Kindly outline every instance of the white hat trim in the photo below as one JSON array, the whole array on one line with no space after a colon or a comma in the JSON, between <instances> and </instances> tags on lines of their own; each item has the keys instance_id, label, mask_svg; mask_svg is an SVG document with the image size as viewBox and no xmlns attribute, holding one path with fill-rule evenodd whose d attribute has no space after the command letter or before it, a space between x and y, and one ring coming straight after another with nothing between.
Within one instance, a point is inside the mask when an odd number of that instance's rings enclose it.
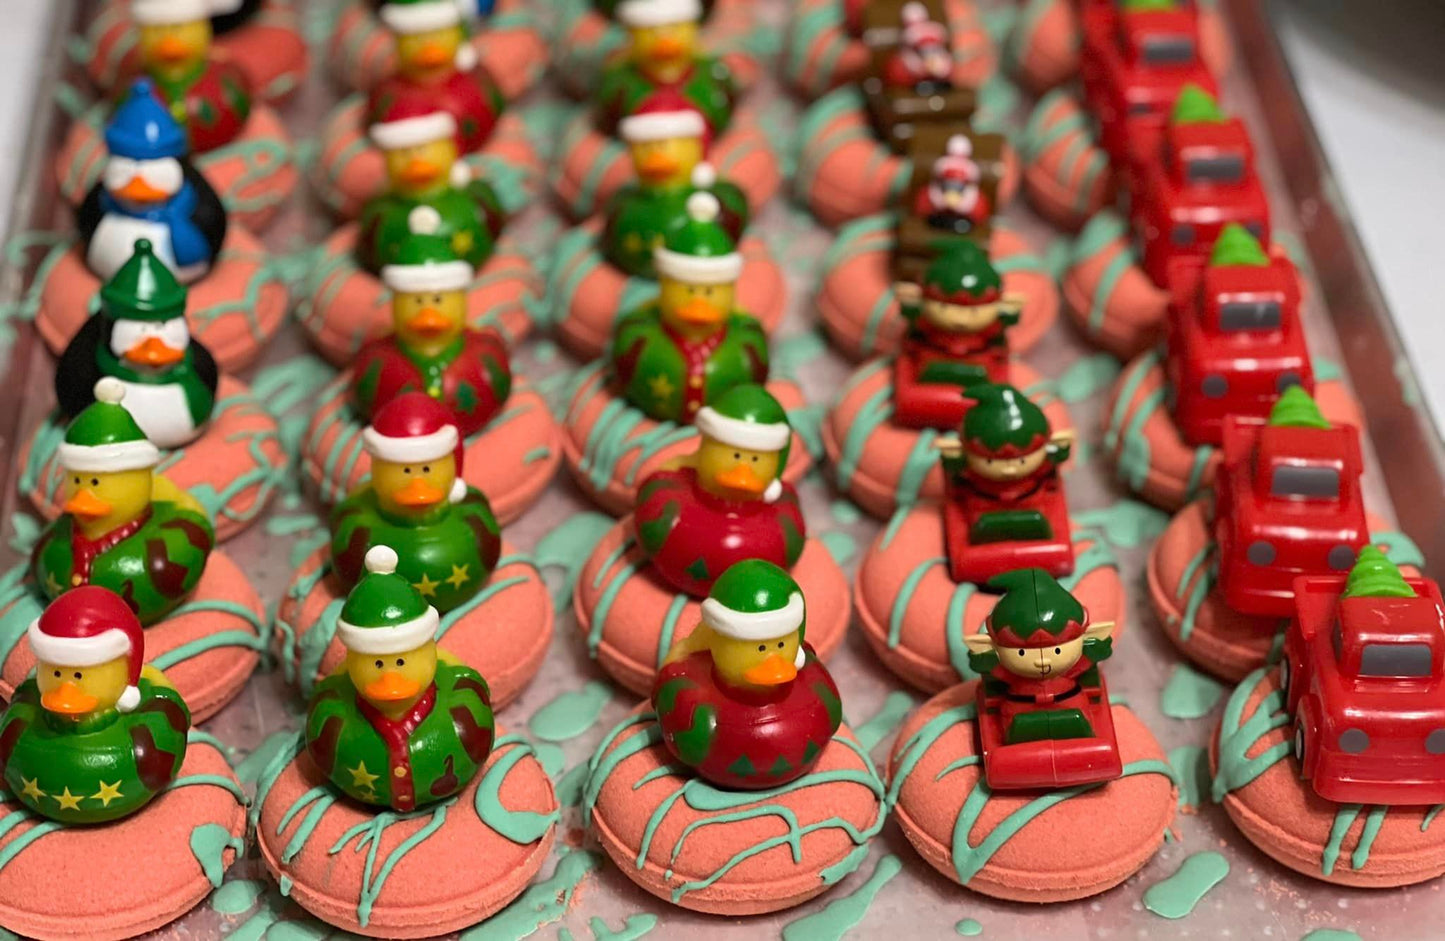
<instances>
[{"instance_id":1,"label":"white hat trim","mask_svg":"<svg viewBox=\"0 0 1445 941\"><path fill-rule=\"evenodd\" d=\"M619 135L628 142L652 141L678 138L701 137L706 133L706 125L700 113L689 108L665 112L653 112L635 115L622 119L619 123Z\"/></svg>"},{"instance_id":2,"label":"white hat trim","mask_svg":"<svg viewBox=\"0 0 1445 941\"><path fill-rule=\"evenodd\" d=\"M380 17L386 26L397 33L413 34L460 25L463 19L460 7L454 0L435 0L431 2L408 4L387 3L381 7Z\"/></svg>"},{"instance_id":3,"label":"white hat trim","mask_svg":"<svg viewBox=\"0 0 1445 941\"><path fill-rule=\"evenodd\" d=\"M60 465L69 471L104 473L132 470L152 467L159 463L161 457L159 449L147 439L118 443L90 446L67 443L60 444L57 453Z\"/></svg>"},{"instance_id":4,"label":"white hat trim","mask_svg":"<svg viewBox=\"0 0 1445 941\"><path fill-rule=\"evenodd\" d=\"M705 599L701 606L703 618L715 631L731 638L751 641L776 639L798 629L804 624L805 604L801 593L794 591L790 596L786 605L781 609L773 611L749 613L740 612L730 608L714 598Z\"/></svg>"},{"instance_id":5,"label":"white hat trim","mask_svg":"<svg viewBox=\"0 0 1445 941\"><path fill-rule=\"evenodd\" d=\"M394 121L374 123L368 132L373 142L384 151L416 146L455 135L457 128L455 118L448 112L439 111L428 114Z\"/></svg>"},{"instance_id":6,"label":"white hat trim","mask_svg":"<svg viewBox=\"0 0 1445 941\"><path fill-rule=\"evenodd\" d=\"M435 607L429 605L426 613L409 621L387 627L362 627L343 621L338 621L337 631L343 645L352 652L371 655L377 654L384 655L407 652L413 650L434 639L439 625L439 616Z\"/></svg>"},{"instance_id":7,"label":"white hat trim","mask_svg":"<svg viewBox=\"0 0 1445 941\"><path fill-rule=\"evenodd\" d=\"M88 637L59 637L44 633L37 618L29 624L27 635L31 650L37 660L66 667L88 667L101 665L131 653L130 641L124 631L113 628Z\"/></svg>"},{"instance_id":8,"label":"white hat trim","mask_svg":"<svg viewBox=\"0 0 1445 941\"><path fill-rule=\"evenodd\" d=\"M697 0L625 0L616 8L616 19L626 27L650 27L699 20L703 12L701 3Z\"/></svg>"},{"instance_id":9,"label":"white hat trim","mask_svg":"<svg viewBox=\"0 0 1445 941\"><path fill-rule=\"evenodd\" d=\"M132 19L141 26L173 24L209 20L212 14L212 4L207 0L137 0L132 6Z\"/></svg>"},{"instance_id":10,"label":"white hat trim","mask_svg":"<svg viewBox=\"0 0 1445 941\"><path fill-rule=\"evenodd\" d=\"M385 265L382 269L382 279L386 286L394 292L405 293L422 293L434 291L454 291L466 288L474 277L474 270L469 262L461 260L445 262L428 262L417 265Z\"/></svg>"},{"instance_id":11,"label":"white hat trim","mask_svg":"<svg viewBox=\"0 0 1445 941\"><path fill-rule=\"evenodd\" d=\"M364 448L371 457L396 463L413 463L421 461L436 460L452 454L459 439L459 434L455 425L448 425L428 435L409 437L393 437L382 435L371 426L367 426L362 433Z\"/></svg>"},{"instance_id":12,"label":"white hat trim","mask_svg":"<svg viewBox=\"0 0 1445 941\"><path fill-rule=\"evenodd\" d=\"M720 256L700 257L672 251L660 245L654 248L654 263L660 274L691 284L720 284L734 282L740 277L744 264L742 254L735 252Z\"/></svg>"},{"instance_id":13,"label":"white hat trim","mask_svg":"<svg viewBox=\"0 0 1445 941\"><path fill-rule=\"evenodd\" d=\"M751 422L722 415L713 406L704 406L695 416L694 423L702 434L722 443L737 447L760 451L779 451L788 444L791 438L791 430L788 424Z\"/></svg>"},{"instance_id":14,"label":"white hat trim","mask_svg":"<svg viewBox=\"0 0 1445 941\"><path fill-rule=\"evenodd\" d=\"M448 502L452 504L457 504L462 502L466 497L470 487L464 479L459 476L454 479L448 495Z\"/></svg>"}]
</instances>

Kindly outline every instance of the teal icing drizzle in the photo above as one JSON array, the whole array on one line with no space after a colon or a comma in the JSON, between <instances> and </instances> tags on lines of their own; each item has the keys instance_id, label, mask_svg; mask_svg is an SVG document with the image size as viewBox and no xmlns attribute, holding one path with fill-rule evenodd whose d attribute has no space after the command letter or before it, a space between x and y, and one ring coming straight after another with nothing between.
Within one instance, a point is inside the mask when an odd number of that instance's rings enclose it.
<instances>
[{"instance_id":1,"label":"teal icing drizzle","mask_svg":"<svg viewBox=\"0 0 1445 941\"><path fill-rule=\"evenodd\" d=\"M241 858L245 851L245 836L233 836L226 827L213 823L205 823L193 828L189 841L190 849L213 888L219 888L222 884L226 866L224 854L227 849L233 850L235 860Z\"/></svg>"},{"instance_id":2,"label":"teal icing drizzle","mask_svg":"<svg viewBox=\"0 0 1445 941\"><path fill-rule=\"evenodd\" d=\"M561 585L553 595L557 611L565 610L570 602L577 576L587 559L603 537L617 522L613 519L600 513L582 512L573 515L550 530L538 540L534 552L534 557L538 566L543 569L555 567L561 568L564 573Z\"/></svg>"},{"instance_id":3,"label":"teal icing drizzle","mask_svg":"<svg viewBox=\"0 0 1445 941\"><path fill-rule=\"evenodd\" d=\"M366 851L367 856L356 908L359 924L363 927L369 924L374 903L395 865L411 850L439 830L444 823L448 809L457 802L452 798L431 808L405 812L381 811L369 820L356 824L342 834L328 852L334 856L354 840L356 852ZM385 830L393 824L429 816L430 820L422 827L395 847L387 856L378 871L375 864Z\"/></svg>"},{"instance_id":4,"label":"teal icing drizzle","mask_svg":"<svg viewBox=\"0 0 1445 941\"><path fill-rule=\"evenodd\" d=\"M1223 695L1224 687L1212 678L1199 672L1185 662L1176 664L1161 694L1160 708L1164 715L1177 719L1196 719L1207 715Z\"/></svg>"},{"instance_id":5,"label":"teal icing drizzle","mask_svg":"<svg viewBox=\"0 0 1445 941\"><path fill-rule=\"evenodd\" d=\"M840 565L846 565L857 553L857 542L851 534L840 530L831 530L820 534L818 538L823 544L836 563Z\"/></svg>"},{"instance_id":6,"label":"teal icing drizzle","mask_svg":"<svg viewBox=\"0 0 1445 941\"><path fill-rule=\"evenodd\" d=\"M1174 748L1168 754L1169 763L1175 769L1179 782L1179 808L1200 808L1204 799L1210 794L1211 780L1207 750L1200 746L1186 745Z\"/></svg>"},{"instance_id":7,"label":"teal icing drizzle","mask_svg":"<svg viewBox=\"0 0 1445 941\"><path fill-rule=\"evenodd\" d=\"M834 522L841 526L851 526L862 520L862 514L858 507L850 501L841 499L835 499L829 503L829 511Z\"/></svg>"},{"instance_id":8,"label":"teal icing drizzle","mask_svg":"<svg viewBox=\"0 0 1445 941\"><path fill-rule=\"evenodd\" d=\"M841 941L845 934L861 922L879 891L901 871L901 863L897 856L889 854L881 858L868 880L853 893L832 900L821 910L793 921L783 927L782 938L786 941Z\"/></svg>"},{"instance_id":9,"label":"teal icing drizzle","mask_svg":"<svg viewBox=\"0 0 1445 941\"><path fill-rule=\"evenodd\" d=\"M225 883L217 888L210 898L210 907L217 913L231 915L240 914L250 909L266 890L266 884L259 880L241 879Z\"/></svg>"},{"instance_id":10,"label":"teal icing drizzle","mask_svg":"<svg viewBox=\"0 0 1445 941\"><path fill-rule=\"evenodd\" d=\"M1354 931L1337 929L1322 928L1313 930L1304 936L1300 941L1363 941L1360 935Z\"/></svg>"},{"instance_id":11,"label":"teal icing drizzle","mask_svg":"<svg viewBox=\"0 0 1445 941\"><path fill-rule=\"evenodd\" d=\"M795 864L802 864L802 839L810 833L830 830L843 832L857 847L864 847L882 828L887 813L884 806L885 788L866 752L849 738L834 736L831 747L843 747L853 752L865 767L861 770L812 771L793 781L774 788L754 791L730 791L718 789L672 764L666 764L642 776L632 785L636 789L658 780L667 780L676 786L653 810L638 846L637 867L643 869L651 852L653 839L672 807L681 799L691 809L707 815L684 828L670 852L664 877L670 881L689 836L706 826L776 816L784 826L784 833L761 841L735 854L706 876L675 886L670 896L677 903L688 893L709 887L742 862L778 846L788 846ZM629 758L661 743L661 731L654 712L646 711L626 717L605 736L588 765L582 808L584 820L591 820L604 783ZM862 828L837 815L802 826L793 810L776 799L811 788L840 783L855 784L869 789L880 802L874 822ZM835 867L823 878L837 880L861 862L861 853L844 861L849 869ZM622 739L625 734L641 725L641 730Z\"/></svg>"},{"instance_id":12,"label":"teal icing drizzle","mask_svg":"<svg viewBox=\"0 0 1445 941\"><path fill-rule=\"evenodd\" d=\"M1075 512L1071 515L1078 526L1096 531L1113 546L1124 548L1136 548L1150 543L1163 532L1169 521L1169 515L1146 504L1128 499L1121 499L1113 502L1107 507Z\"/></svg>"},{"instance_id":13,"label":"teal icing drizzle","mask_svg":"<svg viewBox=\"0 0 1445 941\"><path fill-rule=\"evenodd\" d=\"M1191 913L1205 894L1226 877L1230 869L1227 859L1220 853L1213 851L1197 852L1186 858L1175 873L1149 887L1143 895L1144 906L1156 914L1169 919L1183 918Z\"/></svg>"},{"instance_id":14,"label":"teal icing drizzle","mask_svg":"<svg viewBox=\"0 0 1445 941\"><path fill-rule=\"evenodd\" d=\"M1426 813L1421 821L1420 828L1420 832L1426 832L1435 818L1445 806L1445 804L1435 804Z\"/></svg>"},{"instance_id":15,"label":"teal icing drizzle","mask_svg":"<svg viewBox=\"0 0 1445 941\"><path fill-rule=\"evenodd\" d=\"M592 933L593 941L634 941L647 935L657 926L659 919L655 915L648 913L639 913L627 917L622 928L614 931L601 917L594 916L589 921L589 927ZM558 941L576 941L569 929L563 928L558 931Z\"/></svg>"},{"instance_id":16,"label":"teal icing drizzle","mask_svg":"<svg viewBox=\"0 0 1445 941\"><path fill-rule=\"evenodd\" d=\"M588 851L570 851L561 855L550 877L529 887L511 904L482 923L464 932L459 941L519 941L532 935L544 925L557 921L566 914L578 886L585 877L600 865L601 855Z\"/></svg>"},{"instance_id":17,"label":"teal icing drizzle","mask_svg":"<svg viewBox=\"0 0 1445 941\"><path fill-rule=\"evenodd\" d=\"M577 806L581 802L587 777L587 766L585 762L568 770L558 782L556 786L556 793L559 804L565 807Z\"/></svg>"},{"instance_id":18,"label":"teal icing drizzle","mask_svg":"<svg viewBox=\"0 0 1445 941\"><path fill-rule=\"evenodd\" d=\"M1280 690L1274 689L1260 702L1247 720L1243 719L1243 712L1253 692L1265 677L1267 670L1262 667L1245 676L1227 699L1220 726L1218 746L1218 764L1212 786L1212 798L1219 803L1228 792L1244 787L1290 753L1291 745L1288 741L1277 743L1252 758L1247 753L1270 732L1288 726L1292 721L1284 709L1284 693Z\"/></svg>"},{"instance_id":19,"label":"teal icing drizzle","mask_svg":"<svg viewBox=\"0 0 1445 941\"><path fill-rule=\"evenodd\" d=\"M554 743L546 742L539 742L534 744L537 759L541 764L548 777L553 778L561 771L565 764L565 754L562 748Z\"/></svg>"},{"instance_id":20,"label":"teal icing drizzle","mask_svg":"<svg viewBox=\"0 0 1445 941\"><path fill-rule=\"evenodd\" d=\"M983 926L975 919L970 917L963 919L956 923L955 928L955 932L961 936L974 937L982 934Z\"/></svg>"},{"instance_id":21,"label":"teal icing drizzle","mask_svg":"<svg viewBox=\"0 0 1445 941\"><path fill-rule=\"evenodd\" d=\"M1121 370L1120 362L1109 353L1096 353L1082 358L1067 368L1058 379L1059 396L1067 403L1073 404L1087 400L1100 391L1112 385Z\"/></svg>"},{"instance_id":22,"label":"teal icing drizzle","mask_svg":"<svg viewBox=\"0 0 1445 941\"><path fill-rule=\"evenodd\" d=\"M563 692L535 712L528 723L529 730L538 738L550 742L561 742L585 733L598 719L604 706L610 701L611 693L609 686L596 681L588 681L581 689Z\"/></svg>"},{"instance_id":23,"label":"teal icing drizzle","mask_svg":"<svg viewBox=\"0 0 1445 941\"><path fill-rule=\"evenodd\" d=\"M1342 804L1336 812L1321 858L1321 873L1326 876L1333 875L1344 840L1364 808L1359 804ZM1359 870L1368 862L1370 850L1382 826L1389 807L1384 805L1371 807L1367 813L1355 848L1349 858L1350 869Z\"/></svg>"},{"instance_id":24,"label":"teal icing drizzle","mask_svg":"<svg viewBox=\"0 0 1445 941\"><path fill-rule=\"evenodd\" d=\"M896 690L888 693L882 705L870 718L852 728L864 751L870 752L885 738L894 731L915 705L914 697Z\"/></svg>"}]
</instances>

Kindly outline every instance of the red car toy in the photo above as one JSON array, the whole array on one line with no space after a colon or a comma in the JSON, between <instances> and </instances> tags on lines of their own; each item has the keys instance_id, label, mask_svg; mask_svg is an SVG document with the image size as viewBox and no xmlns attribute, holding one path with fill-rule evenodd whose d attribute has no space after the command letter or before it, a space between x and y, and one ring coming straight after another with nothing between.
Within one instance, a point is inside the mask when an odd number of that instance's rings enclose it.
<instances>
[{"instance_id":1,"label":"red car toy","mask_svg":"<svg viewBox=\"0 0 1445 941\"><path fill-rule=\"evenodd\" d=\"M1165 369L1170 391L1172 415L1184 437L1191 445L1221 445L1225 415L1243 422L1264 423L1281 392L1295 385L1313 394L1314 380L1307 343L1299 315L1300 291L1296 269L1286 258L1267 256L1257 241L1240 226L1227 226L1195 291L1188 294L1183 306L1173 307L1167 325Z\"/></svg>"},{"instance_id":2,"label":"red car toy","mask_svg":"<svg viewBox=\"0 0 1445 941\"><path fill-rule=\"evenodd\" d=\"M1082 686L1074 697L1049 704L1054 709L1067 706L1078 710L1094 732L1091 736L1070 738L1049 738L1008 744L1006 731L1012 716L1024 708L996 687L991 692L988 684L980 683L977 698L977 724L982 752L985 757L985 775L990 787L1014 789L1054 789L1117 779L1123 772L1106 686L1101 675L1097 676L1097 685Z\"/></svg>"},{"instance_id":3,"label":"red car toy","mask_svg":"<svg viewBox=\"0 0 1445 941\"><path fill-rule=\"evenodd\" d=\"M1286 633L1281 679L1294 721L1294 752L1303 774L1322 798L1341 803L1427 805L1445 802L1445 642L1445 608L1437 582L1422 578L1403 579L1394 571L1398 587L1385 594L1351 593L1343 576L1302 577L1295 581L1295 614ZM1361 553L1360 565L1366 565L1369 552L1392 571L1394 567L1373 547Z\"/></svg>"},{"instance_id":4,"label":"red car toy","mask_svg":"<svg viewBox=\"0 0 1445 941\"><path fill-rule=\"evenodd\" d=\"M1225 418L1222 463L1217 477L1214 528L1219 560L1219 586L1228 607L1242 614L1286 618L1294 612L1294 578L1304 575L1325 575L1348 570L1369 537L1360 483L1362 459L1357 429L1349 426L1329 426L1303 388L1292 386L1279 398L1266 425L1232 417Z\"/></svg>"},{"instance_id":5,"label":"red car toy","mask_svg":"<svg viewBox=\"0 0 1445 941\"><path fill-rule=\"evenodd\" d=\"M1057 577L1073 572L1075 559L1066 498L1060 479L1056 474L1027 496L1014 501L1007 512L1015 515L1033 514L1037 521L1031 538L1003 538L984 542L977 534L988 529L989 515L999 513L1000 502L981 497L962 487L949 485L943 507L946 541L951 577L955 582L982 584L997 575L1014 569L1038 567Z\"/></svg>"}]
</instances>

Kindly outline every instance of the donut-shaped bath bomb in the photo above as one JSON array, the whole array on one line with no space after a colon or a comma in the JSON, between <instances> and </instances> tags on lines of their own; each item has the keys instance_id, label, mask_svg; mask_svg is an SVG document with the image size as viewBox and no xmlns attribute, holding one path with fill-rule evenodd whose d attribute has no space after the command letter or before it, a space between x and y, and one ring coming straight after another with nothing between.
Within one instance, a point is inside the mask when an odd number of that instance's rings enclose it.
<instances>
[{"instance_id":1,"label":"donut-shaped bath bomb","mask_svg":"<svg viewBox=\"0 0 1445 941\"><path fill-rule=\"evenodd\" d=\"M1070 231L1079 229L1111 200L1113 177L1107 153L1098 145L1091 117L1077 97L1068 91L1056 90L1048 93L1037 103L1018 141L1022 167L1022 189L1034 209L1057 227ZM1068 4L1045 0L1057 8L1068 9Z\"/></svg>"}]
</instances>

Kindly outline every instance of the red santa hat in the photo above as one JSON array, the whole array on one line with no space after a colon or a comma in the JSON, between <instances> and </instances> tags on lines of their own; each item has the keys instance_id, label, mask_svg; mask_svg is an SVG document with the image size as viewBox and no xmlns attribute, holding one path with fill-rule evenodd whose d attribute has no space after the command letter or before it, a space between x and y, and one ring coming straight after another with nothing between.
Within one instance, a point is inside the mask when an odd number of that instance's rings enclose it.
<instances>
[{"instance_id":1,"label":"red santa hat","mask_svg":"<svg viewBox=\"0 0 1445 941\"><path fill-rule=\"evenodd\" d=\"M450 502L458 503L466 496L467 485L462 476L464 448L455 418L446 406L422 392L409 392L390 401L374 415L371 423L362 433L363 447L372 458L397 463L407 464L439 459L449 454L454 457L456 474L449 497Z\"/></svg>"},{"instance_id":2,"label":"red santa hat","mask_svg":"<svg viewBox=\"0 0 1445 941\"><path fill-rule=\"evenodd\" d=\"M947 142L945 154L935 160L931 169L932 181L937 182L952 180L972 183L978 181L981 175L980 167L972 158L972 141L965 133L951 135Z\"/></svg>"},{"instance_id":3,"label":"red santa hat","mask_svg":"<svg viewBox=\"0 0 1445 941\"><path fill-rule=\"evenodd\" d=\"M451 113L438 108L430 99L430 93L388 95L389 102L384 108L371 114L368 132L373 143L382 150L393 150L418 146L449 137L456 138L458 131L457 122Z\"/></svg>"},{"instance_id":4,"label":"red santa hat","mask_svg":"<svg viewBox=\"0 0 1445 941\"><path fill-rule=\"evenodd\" d=\"M80 668L97 666L125 656L129 672L127 686L116 705L121 712L130 712L140 704L138 684L144 660L144 633L137 616L119 595L101 586L88 585L75 588L63 594L45 608L40 617L29 625L27 635L32 652L38 661L59 666Z\"/></svg>"},{"instance_id":5,"label":"red santa hat","mask_svg":"<svg viewBox=\"0 0 1445 941\"><path fill-rule=\"evenodd\" d=\"M934 45L944 45L949 42L948 29L940 23L933 21L925 5L916 1L905 4L901 12L903 24L902 41L904 45L919 48Z\"/></svg>"},{"instance_id":6,"label":"red santa hat","mask_svg":"<svg viewBox=\"0 0 1445 941\"><path fill-rule=\"evenodd\" d=\"M650 95L627 117L620 121L618 127L620 136L629 143L684 138L701 138L705 147L710 143L710 131L702 114L675 88L663 87Z\"/></svg>"}]
</instances>

